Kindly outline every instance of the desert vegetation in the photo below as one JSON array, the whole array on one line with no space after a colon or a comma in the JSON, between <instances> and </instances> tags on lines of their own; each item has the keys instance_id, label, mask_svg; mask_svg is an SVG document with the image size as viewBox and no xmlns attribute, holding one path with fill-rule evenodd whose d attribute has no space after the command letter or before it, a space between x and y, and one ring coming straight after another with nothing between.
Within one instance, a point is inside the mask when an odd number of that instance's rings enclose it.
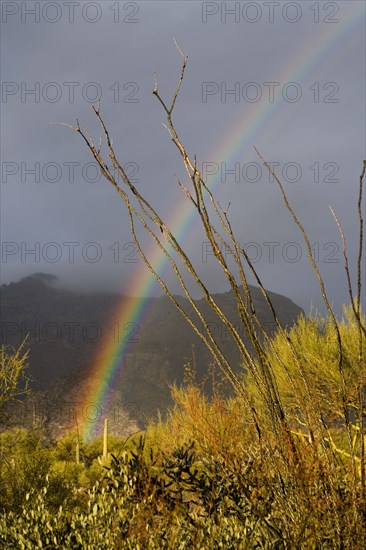
<instances>
[{"instance_id":1,"label":"desert vegetation","mask_svg":"<svg viewBox=\"0 0 366 550\"><path fill-rule=\"evenodd\" d=\"M189 154L174 125L173 114L186 70L187 58L181 51L182 67L177 86L169 105L161 96L156 76L154 94L165 112L167 129L186 169L188 184L177 181L197 216L234 295L243 328L250 340L249 348L214 299L186 253L155 208L131 182L118 159L99 105L93 109L102 129L103 138L96 148L90 135L79 126L69 126L81 136L107 180L123 200L129 217L132 236L140 255L165 292L208 347L221 375L230 382L235 392L232 398L223 397L219 383L213 381L213 397L208 399L191 375L184 386L171 388L175 405L165 421L153 422L142 432L125 440L110 440L108 457L101 458L103 442L81 443L78 462L75 457L76 440L72 435L59 442L44 441L41 433L14 432L1 434L0 542L4 548L156 549L325 548L363 548L366 534L365 412L365 319L361 310L363 231L362 197L366 160L361 168L358 205L359 245L354 289L343 229L334 211L335 229L340 231L349 300L342 319L336 318L321 274L314 260L306 230L298 219L280 180L258 151L259 156L275 180L290 215L302 237L327 310L327 317L302 318L291 328L282 327L259 276L244 249L238 243L227 211L220 206L197 168L197 159ZM134 227L139 222L170 262L195 314L189 317L145 254ZM231 335L233 345L239 348L243 368L241 374L231 365L187 287L187 275L195 281L206 300ZM250 271L272 311L277 332L270 338L258 318L247 282ZM234 268L226 260L222 248L230 252ZM118 184L109 167L111 163L123 184ZM15 351L14 365L21 360Z\"/></svg>"},{"instance_id":2,"label":"desert vegetation","mask_svg":"<svg viewBox=\"0 0 366 550\"><path fill-rule=\"evenodd\" d=\"M171 387L175 405L165 421L151 423L143 433L138 433L125 441L109 436L109 456L102 460L102 438L80 446L79 464L75 455L77 437L71 434L59 441L49 442L39 430L33 433L19 429L1 434L0 540L4 548L330 548L359 548L363 546L364 528L361 521L365 503L362 491L360 427L357 420L358 325L345 316L340 326L349 372L349 403L352 446L350 451L341 404L336 361L328 360L337 356L337 344L332 335L331 324L323 319L301 319L298 324L274 337L273 344L278 353L286 357L289 337L294 343L298 353L303 353L305 366L317 350L315 370L305 367L304 372L311 383L311 392L303 394L294 390L278 363L273 359L274 371L291 435L279 433L267 412L266 396L257 392L251 380L246 383L258 416L258 426L251 421L251 414L239 396L229 399L222 396L219 382L213 381L213 397L208 400L190 372L183 387ZM295 385L301 387L301 378L289 359L287 364ZM307 420L300 416L299 400L303 410L310 410ZM305 421L314 421L312 440ZM327 429L317 426L320 414Z\"/></svg>"}]
</instances>

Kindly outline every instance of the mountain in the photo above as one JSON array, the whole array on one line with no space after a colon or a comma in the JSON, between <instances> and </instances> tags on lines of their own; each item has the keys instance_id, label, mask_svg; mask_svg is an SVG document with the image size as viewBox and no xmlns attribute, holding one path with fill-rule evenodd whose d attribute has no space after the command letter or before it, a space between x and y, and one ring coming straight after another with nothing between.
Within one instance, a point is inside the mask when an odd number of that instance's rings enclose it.
<instances>
[{"instance_id":1,"label":"mountain","mask_svg":"<svg viewBox=\"0 0 366 550\"><path fill-rule=\"evenodd\" d=\"M213 360L209 351L192 328L183 318L175 306L166 296L148 299L144 306L145 322L136 321L120 327L118 321L122 317L124 308L138 303L138 299L110 293L81 294L62 289L55 285L56 277L39 272L15 283L0 286L1 308L1 344L18 347L28 332L27 345L30 351L28 372L32 379L32 389L38 397L37 405L28 405L27 419L42 415L51 422L51 409L69 411L68 417L53 423L56 431L70 426L74 420L70 405L83 399L92 383L93 366L101 350L105 349L112 336L115 342L114 349L124 350L118 380L114 381L113 407L114 429L117 433L121 418L131 417L141 426L148 417L155 416L158 409L164 414L172 403L169 386L174 382L180 384L184 378L186 364L194 369L197 381L202 382ZM240 356L226 328L203 298L194 302L208 322L212 332L236 371L240 371ZM292 324L303 311L289 299L281 295L268 292L283 327ZM231 291L213 295L217 304L234 325L242 337L246 339L240 324L234 295ZM251 287L252 298L259 318L269 333L274 331L273 316L259 288ZM203 326L186 297L176 296L177 301L192 319L197 320L197 327Z\"/></svg>"}]
</instances>

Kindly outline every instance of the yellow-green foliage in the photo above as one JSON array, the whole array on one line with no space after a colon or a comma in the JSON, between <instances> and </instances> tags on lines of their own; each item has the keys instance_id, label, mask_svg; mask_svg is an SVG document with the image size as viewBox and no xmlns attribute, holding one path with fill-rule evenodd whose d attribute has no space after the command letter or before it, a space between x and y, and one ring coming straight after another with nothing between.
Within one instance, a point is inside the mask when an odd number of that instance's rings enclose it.
<instances>
[{"instance_id":1,"label":"yellow-green foliage","mask_svg":"<svg viewBox=\"0 0 366 550\"><path fill-rule=\"evenodd\" d=\"M52 461L50 450L44 447L41 434L34 432L28 432L22 429L15 429L0 435L0 509L15 510L19 509L23 502L27 492L32 489L39 489L43 486L45 477L49 472L51 467ZM59 492L60 489L59 484L60 480L58 476L54 476L50 481L52 487Z\"/></svg>"},{"instance_id":2,"label":"yellow-green foliage","mask_svg":"<svg viewBox=\"0 0 366 550\"><path fill-rule=\"evenodd\" d=\"M197 385L189 385L181 388L173 386L172 391L175 406L169 413L165 422L150 423L146 432L147 441L151 447L168 452L180 445L195 441L196 448L203 452L212 453L224 453L227 449L234 453L239 449L248 445L253 435L248 427L247 416L241 400L237 398L223 399L216 391L211 401L203 394Z\"/></svg>"},{"instance_id":3,"label":"yellow-green foliage","mask_svg":"<svg viewBox=\"0 0 366 550\"><path fill-rule=\"evenodd\" d=\"M10 401L19 397L27 392L27 388L28 380L25 374L27 363L28 352L24 352L25 342L23 342L18 349L11 350L9 346L4 345L0 346L0 408Z\"/></svg>"},{"instance_id":4,"label":"yellow-green foliage","mask_svg":"<svg viewBox=\"0 0 366 550\"><path fill-rule=\"evenodd\" d=\"M334 425L345 420L344 397L348 412L355 420L359 402L359 388L362 369L366 369L366 343L364 334L362 339L363 359L359 360L359 347L360 341L358 327L350 307L344 310L344 318L339 324L343 353L342 368L339 367L339 350L336 333L331 320L326 320L319 316L307 319L303 317L289 330L277 334L266 347L266 356L278 388L280 398L286 409L297 422L299 427L310 416L313 422L313 429L322 413L323 419ZM248 372L247 383L252 395L264 406L260 391L254 382L252 373Z\"/></svg>"},{"instance_id":5,"label":"yellow-green foliage","mask_svg":"<svg viewBox=\"0 0 366 550\"><path fill-rule=\"evenodd\" d=\"M354 497L347 469L338 463L328 464L320 459L309 444L300 439L297 443L303 458L302 464L292 463L265 439L258 442L250 425L239 418L236 430L229 413L240 404L234 400L227 402L217 394L210 403L195 386L174 390L176 406L167 422L150 426L145 437L136 438L118 457L113 457L101 481L83 495L83 500L72 507L67 503L55 510L50 504L50 479L44 479L45 488L29 491L20 514L9 512L0 519L0 542L7 548L29 548L94 549L186 549L309 548L361 548L364 533L354 514ZM356 504L361 507L365 503L358 492ZM154 439L154 433L159 435L159 446ZM205 412L211 420L206 423Z\"/></svg>"},{"instance_id":6,"label":"yellow-green foliage","mask_svg":"<svg viewBox=\"0 0 366 550\"><path fill-rule=\"evenodd\" d=\"M0 547L12 549L54 548L67 549L199 549L203 550L264 548L283 549L346 548L363 549L366 532L363 512L366 502L360 463L362 451L357 423L358 389L362 374L359 359L359 333L349 309L340 327L344 354L344 380L338 371L337 348L332 325L320 318L303 319L286 334L278 334L267 350L267 360L277 384L285 415L282 428L270 421L265 401L249 372L247 386L252 401L246 407L241 396L226 400L215 386L211 400L192 382L180 388L173 386L172 393L175 404L165 421L151 422L144 434L137 434L125 441L110 437L108 461L101 461L102 438L80 445L80 465L75 463L76 435L69 435L49 449L25 432L3 435L2 443L7 462L18 455L11 478L19 474L22 498L12 510L5 506L0 521ZM351 449L342 407L341 387L346 393L352 434ZM39 474L37 482L27 483L27 471ZM253 423L253 410L256 410L257 426ZM293 352L289 349L287 335L291 340ZM318 416L324 416L322 426ZM7 472L1 482L7 481Z\"/></svg>"}]
</instances>

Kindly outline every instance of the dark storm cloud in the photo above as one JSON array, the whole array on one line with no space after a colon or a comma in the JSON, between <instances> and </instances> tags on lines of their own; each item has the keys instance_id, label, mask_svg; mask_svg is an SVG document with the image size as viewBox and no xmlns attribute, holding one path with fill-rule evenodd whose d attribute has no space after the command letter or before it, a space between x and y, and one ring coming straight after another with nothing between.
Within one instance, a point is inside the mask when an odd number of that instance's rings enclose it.
<instances>
[{"instance_id":1,"label":"dark storm cloud","mask_svg":"<svg viewBox=\"0 0 366 550\"><path fill-rule=\"evenodd\" d=\"M184 198L175 188L174 172L185 177L177 153L161 123L164 119L161 107L153 96L153 72L157 70L162 96L169 98L175 88L181 60L173 42L173 36L190 57L184 85L176 109L176 124L190 151L196 152L201 162L227 163L227 170L240 163L240 181L227 174L214 190L222 203L233 202L229 213L241 244L252 243L251 254L258 253L257 267L269 289L284 293L307 309L310 302L320 300L316 285L306 264L306 248L282 203L280 195L264 170L259 182L244 180L242 170L248 163L260 163L251 146L255 143L268 159L278 163L292 202L308 231L320 268L326 277L336 304L346 299L338 232L327 205L333 205L347 232L351 257L355 258L357 233L355 210L357 184L364 153L364 110L363 51L365 40L362 24L347 33L346 19L354 13L363 16L360 2L328 2L335 12L316 1L312 12L304 3L281 3L280 10L273 4L273 22L269 21L269 8L264 2L240 2L241 11L233 15L223 13L221 2L76 2L71 23L68 2L58 2L58 12L52 2L27 2L27 9L40 5L39 22L21 9L24 2L3 2L2 79L4 83L2 99L2 160L1 223L3 247L1 279L5 283L38 270L58 274L65 283L79 286L124 288L141 268L141 261L131 263L131 237L126 213L115 192L101 179L97 182L90 157L78 135L65 127L48 124L52 121L75 122L76 117L98 139L100 131L91 111L93 94L102 91L102 108L122 162L127 163L145 192L162 214L169 215ZM257 83L264 95L261 102L268 107L265 82L280 80L294 57L304 64L308 42L329 31L329 24L340 37L326 55L304 76L298 76L304 98L295 103L282 101L248 144L229 159L221 158L233 129L241 119L244 124L258 104L243 100L247 82ZM201 259L206 242L196 223L186 245L213 290L225 290L223 277L211 258ZM324 103L324 97L332 88L322 89L329 82L337 84L336 103ZM232 95L221 98L221 87L231 90L238 82L241 95L237 103ZM202 100L204 82L215 83L220 91ZM293 183L294 172L285 168L290 162L301 169L301 179ZM39 101L25 91L39 87ZM296 17L296 6L301 6L301 19L291 23ZM319 82L319 101L315 101L315 83ZM226 6L233 8L239 3L227 2ZM250 23L257 15L262 14L256 23ZM180 290L167 273L175 290Z\"/></svg>"}]
</instances>

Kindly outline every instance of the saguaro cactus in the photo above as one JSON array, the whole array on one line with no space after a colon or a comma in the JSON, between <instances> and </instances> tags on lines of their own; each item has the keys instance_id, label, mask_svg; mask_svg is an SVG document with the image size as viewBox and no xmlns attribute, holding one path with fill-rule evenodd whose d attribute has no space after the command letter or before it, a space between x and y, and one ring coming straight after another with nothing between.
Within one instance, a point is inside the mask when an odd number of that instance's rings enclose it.
<instances>
[{"instance_id":1,"label":"saguaro cactus","mask_svg":"<svg viewBox=\"0 0 366 550\"><path fill-rule=\"evenodd\" d=\"M108 418L106 418L104 422L104 428L103 447L103 458L105 461L108 457Z\"/></svg>"}]
</instances>

